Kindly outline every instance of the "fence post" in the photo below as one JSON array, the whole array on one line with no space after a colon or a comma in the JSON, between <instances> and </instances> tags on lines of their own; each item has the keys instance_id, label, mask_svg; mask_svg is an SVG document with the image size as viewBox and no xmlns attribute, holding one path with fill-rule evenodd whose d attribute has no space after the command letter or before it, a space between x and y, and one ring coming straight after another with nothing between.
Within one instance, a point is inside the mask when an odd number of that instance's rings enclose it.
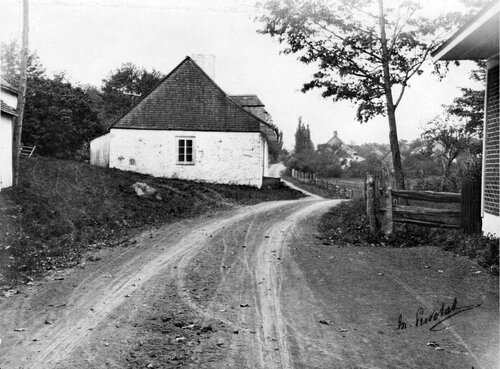
<instances>
[{"instance_id":1,"label":"fence post","mask_svg":"<svg viewBox=\"0 0 500 369\"><path fill-rule=\"evenodd\" d=\"M392 234L393 230L393 217L391 185L391 180L390 175L385 167L380 174L378 186L379 185L378 191L380 208L379 211L380 223L382 232L386 235Z\"/></svg>"},{"instance_id":2,"label":"fence post","mask_svg":"<svg viewBox=\"0 0 500 369\"><path fill-rule=\"evenodd\" d=\"M376 188L374 176L370 174L367 174L366 181L366 191L365 195L366 203L366 211L371 233L374 234L377 232L377 220L375 214L375 186Z\"/></svg>"}]
</instances>

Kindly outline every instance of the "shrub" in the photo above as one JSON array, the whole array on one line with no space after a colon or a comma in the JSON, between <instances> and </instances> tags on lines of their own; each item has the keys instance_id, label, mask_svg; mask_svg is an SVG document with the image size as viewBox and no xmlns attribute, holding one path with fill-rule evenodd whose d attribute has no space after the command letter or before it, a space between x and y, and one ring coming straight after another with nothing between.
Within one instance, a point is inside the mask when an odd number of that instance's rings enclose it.
<instances>
[{"instance_id":1,"label":"shrub","mask_svg":"<svg viewBox=\"0 0 500 369\"><path fill-rule=\"evenodd\" d=\"M463 256L477 259L478 263L482 266L489 269L493 274L498 274L499 240L491 236L475 235L466 235L458 230L454 230L435 228L430 228L406 224L395 224L393 234L388 237L382 234L370 234L365 208L364 198L359 197L348 202L344 202L333 208L323 216L320 222L319 230L324 241L333 244L347 244L369 246L407 247L436 246Z\"/></svg>"}]
</instances>

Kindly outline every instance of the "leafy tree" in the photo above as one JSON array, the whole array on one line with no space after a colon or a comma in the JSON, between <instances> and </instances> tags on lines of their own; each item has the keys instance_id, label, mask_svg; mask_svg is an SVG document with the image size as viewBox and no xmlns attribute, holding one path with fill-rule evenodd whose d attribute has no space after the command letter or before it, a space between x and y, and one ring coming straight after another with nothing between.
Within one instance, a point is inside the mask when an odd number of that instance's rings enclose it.
<instances>
[{"instance_id":1,"label":"leafy tree","mask_svg":"<svg viewBox=\"0 0 500 369\"><path fill-rule=\"evenodd\" d=\"M345 159L343 156L343 151L323 149L316 152L315 159L315 170L316 174L322 177L333 177L337 178L341 176L342 172L342 168L345 164Z\"/></svg>"},{"instance_id":2,"label":"leafy tree","mask_svg":"<svg viewBox=\"0 0 500 369\"><path fill-rule=\"evenodd\" d=\"M429 19L418 15L419 5L416 1L391 2L391 7L384 6L383 0L374 1L362 0L339 1L319 0L314 1L296 0L270 0L265 4L266 12L261 19L266 24L260 32L277 38L279 42L287 44L283 52L287 54L298 53L300 61L307 64L316 63L319 68L312 80L303 86L303 92L316 88L321 89L323 97L338 100L358 101L357 120L363 123L378 115L387 116L390 130L389 136L397 187L404 189L404 178L398 141L396 118L396 110L399 105L412 77L422 74L424 62L428 59L431 50L443 40L438 36L453 27L460 18L457 13L436 19Z\"/></svg>"},{"instance_id":3,"label":"leafy tree","mask_svg":"<svg viewBox=\"0 0 500 369\"><path fill-rule=\"evenodd\" d=\"M294 154L296 155L309 154L314 152L314 146L311 140L310 136L310 132L309 125L305 126L302 121L302 117L299 118L298 126L295 135L295 141Z\"/></svg>"},{"instance_id":4,"label":"leafy tree","mask_svg":"<svg viewBox=\"0 0 500 369\"><path fill-rule=\"evenodd\" d=\"M313 144L310 137L310 132L309 125L305 126L300 116L295 136L295 146L293 152L286 163L287 169L296 169L305 172L314 173L316 169L316 158Z\"/></svg>"},{"instance_id":5,"label":"leafy tree","mask_svg":"<svg viewBox=\"0 0 500 369\"><path fill-rule=\"evenodd\" d=\"M37 146L37 154L61 157L74 157L75 153L89 140L102 132L98 111L99 107L94 99L98 99L99 92L95 95L87 94L87 90L95 92L95 88L87 87L85 89L73 86L65 80L64 74L60 74L50 78L45 74L45 70L36 53L30 53L27 62L27 87L22 136L22 143ZM15 42L0 44L0 51L2 70L2 76L16 87L19 79L19 70L20 50Z\"/></svg>"},{"instance_id":6,"label":"leafy tree","mask_svg":"<svg viewBox=\"0 0 500 369\"><path fill-rule=\"evenodd\" d=\"M104 124L107 128L117 120L121 116L142 96L146 94L161 81L164 75L154 69L150 72L129 62L122 64L122 66L111 73L107 78L103 80L102 93L102 98L103 106L102 115Z\"/></svg>"},{"instance_id":7,"label":"leafy tree","mask_svg":"<svg viewBox=\"0 0 500 369\"><path fill-rule=\"evenodd\" d=\"M36 145L38 154L65 158L74 157L75 153L87 142L94 137L103 132L98 116L98 112L91 98L82 88L72 86L65 78L63 74L58 74L53 79L42 77L30 78L27 95L23 134L23 142L27 144Z\"/></svg>"},{"instance_id":8,"label":"leafy tree","mask_svg":"<svg viewBox=\"0 0 500 369\"><path fill-rule=\"evenodd\" d=\"M448 112L436 117L427 124L427 128L421 136L429 142L429 152L433 153L440 158L443 171L442 188L446 180L450 177L451 171L451 167L453 163L461 153L467 150L471 142L471 134L467 131L465 122L463 120L451 115Z\"/></svg>"},{"instance_id":9,"label":"leafy tree","mask_svg":"<svg viewBox=\"0 0 500 369\"><path fill-rule=\"evenodd\" d=\"M382 168L382 163L379 157L374 153L369 153L364 156L365 160L357 162L358 161L353 161L346 166L343 171L343 176L347 178L365 178L367 172L371 170L378 169Z\"/></svg>"},{"instance_id":10,"label":"leafy tree","mask_svg":"<svg viewBox=\"0 0 500 369\"><path fill-rule=\"evenodd\" d=\"M450 114L466 120L466 130L472 135L480 139L482 138L483 130L484 108L484 89L478 90L467 88L461 88L462 95L454 99L453 103L450 105L444 106L445 110ZM486 82L486 65L485 61L476 61L477 66L478 68L472 70L470 74L470 78L475 81L483 83L484 86Z\"/></svg>"},{"instance_id":11,"label":"leafy tree","mask_svg":"<svg viewBox=\"0 0 500 369\"><path fill-rule=\"evenodd\" d=\"M444 107L448 113L464 119L467 121L465 128L467 132L479 138L482 138L483 130L484 108L484 90L476 90L469 88L461 88L462 95L454 99L453 104Z\"/></svg>"},{"instance_id":12,"label":"leafy tree","mask_svg":"<svg viewBox=\"0 0 500 369\"><path fill-rule=\"evenodd\" d=\"M17 87L19 82L20 74L20 58L21 51L20 47L15 40L8 43L0 43L0 64L3 78L12 85ZM28 53L27 66L27 73L28 81L30 78L43 77L45 74L45 69L41 63L39 57L36 52Z\"/></svg>"}]
</instances>

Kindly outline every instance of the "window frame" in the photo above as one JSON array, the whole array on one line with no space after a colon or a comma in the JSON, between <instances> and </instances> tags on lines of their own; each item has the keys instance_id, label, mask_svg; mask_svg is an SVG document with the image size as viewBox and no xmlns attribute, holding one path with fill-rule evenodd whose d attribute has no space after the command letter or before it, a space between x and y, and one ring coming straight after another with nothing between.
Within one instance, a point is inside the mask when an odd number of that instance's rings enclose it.
<instances>
[{"instance_id":1,"label":"window frame","mask_svg":"<svg viewBox=\"0 0 500 369\"><path fill-rule=\"evenodd\" d=\"M175 151L176 159L176 165L195 165L195 137L191 136L175 136L176 144L176 153ZM186 145L187 141L191 141L191 161L186 161L188 155L187 150L188 146ZM184 141L184 146L182 146L180 141ZM184 151L182 154L180 150L184 147ZM180 160L181 155L185 160Z\"/></svg>"}]
</instances>

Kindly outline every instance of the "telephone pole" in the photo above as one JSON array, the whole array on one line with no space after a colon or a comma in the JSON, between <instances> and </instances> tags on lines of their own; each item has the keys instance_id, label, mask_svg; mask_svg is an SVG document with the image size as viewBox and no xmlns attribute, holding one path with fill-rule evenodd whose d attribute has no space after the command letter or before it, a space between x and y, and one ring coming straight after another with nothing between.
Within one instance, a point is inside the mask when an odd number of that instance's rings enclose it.
<instances>
[{"instance_id":1,"label":"telephone pole","mask_svg":"<svg viewBox=\"0 0 500 369\"><path fill-rule=\"evenodd\" d=\"M20 77L18 89L18 93L17 108L18 116L15 122L13 136L13 187L18 186L19 182L19 157L21 145L22 128L23 124L25 100L26 100L27 78L28 41L29 29L29 5L28 0L23 0L23 22L22 43L20 67Z\"/></svg>"}]
</instances>

